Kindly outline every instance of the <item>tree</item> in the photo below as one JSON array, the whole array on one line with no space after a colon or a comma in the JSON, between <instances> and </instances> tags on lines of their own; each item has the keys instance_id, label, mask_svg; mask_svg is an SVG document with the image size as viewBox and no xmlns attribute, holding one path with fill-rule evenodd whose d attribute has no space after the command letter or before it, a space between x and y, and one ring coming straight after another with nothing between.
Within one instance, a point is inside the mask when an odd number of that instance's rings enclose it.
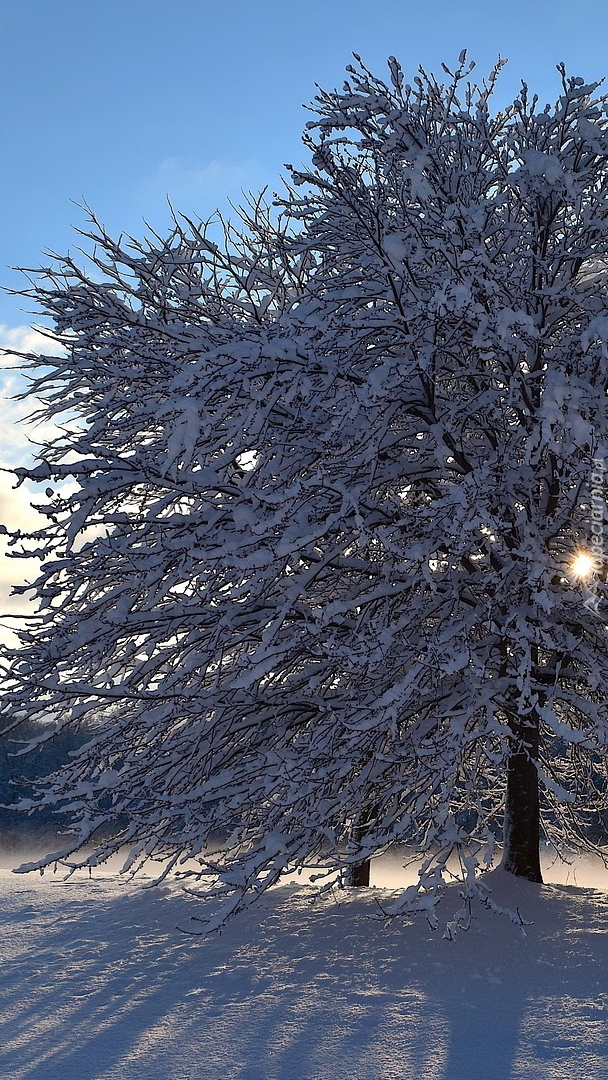
<instances>
[{"instance_id":1,"label":"tree","mask_svg":"<svg viewBox=\"0 0 608 1080\"><path fill-rule=\"evenodd\" d=\"M176 220L170 237L115 243L92 217L92 273L68 258L47 269L27 292L54 320L60 349L54 358L28 356L44 418L64 418L61 432L18 477L46 484L46 527L34 538L45 559L31 594L39 604L12 655L3 708L64 725L93 714L103 728L41 792L42 803L68 807L75 834L39 864L87 865L128 844L134 869L150 858L164 859L162 874L195 858L196 876L230 895L219 921L294 869L315 862L328 871L354 867L352 881L365 881L367 859L399 840L428 855L419 885L394 910L435 907L448 852L458 850L471 896L478 851L503 831L505 869L540 882L539 836L558 846L593 843L606 804L606 591L601 562L601 510L606 434L608 307L603 277L608 245L608 102L591 86L559 69L562 90L555 106L539 111L525 84L512 106L492 114L490 104L501 65L475 86L464 54L444 85L421 71L410 86L392 57L389 85L374 77L357 57L342 91L320 92L304 139L313 163L296 171L273 206L251 199L237 225ZM587 579L577 579L571 560L582 550L592 551Z\"/></svg>"}]
</instances>

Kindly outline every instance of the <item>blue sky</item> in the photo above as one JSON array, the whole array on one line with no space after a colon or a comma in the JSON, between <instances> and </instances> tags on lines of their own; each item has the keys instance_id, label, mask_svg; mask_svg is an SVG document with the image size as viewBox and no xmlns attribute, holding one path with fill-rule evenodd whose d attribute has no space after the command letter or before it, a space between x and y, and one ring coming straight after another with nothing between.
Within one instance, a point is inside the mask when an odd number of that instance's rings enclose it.
<instances>
[{"instance_id":1,"label":"blue sky","mask_svg":"<svg viewBox=\"0 0 608 1080\"><path fill-rule=\"evenodd\" d=\"M219 3L206 0L0 0L0 117L4 155L0 181L0 285L17 286L19 279L7 266L39 266L46 248L61 253L79 244L72 227L85 224L77 203L88 202L111 232L143 233L142 218L162 232L168 224L167 195L178 209L204 217L243 191L276 186L285 161L302 162L301 131L307 117L302 106L313 98L316 82L326 87L340 85L352 52L359 51L372 70L385 74L387 56L395 53L409 73L420 63L435 71L443 60L451 64L464 46L477 61L479 75L486 73L500 53L511 60L502 77L499 99L513 98L522 77L547 101L559 92L555 64L564 59L573 73L599 79L608 69L608 4L603 0L580 0L576 3L512 0L508 5L454 0L412 3L407 0L225 0ZM13 328L29 321L20 299L0 294L0 324Z\"/></svg>"}]
</instances>

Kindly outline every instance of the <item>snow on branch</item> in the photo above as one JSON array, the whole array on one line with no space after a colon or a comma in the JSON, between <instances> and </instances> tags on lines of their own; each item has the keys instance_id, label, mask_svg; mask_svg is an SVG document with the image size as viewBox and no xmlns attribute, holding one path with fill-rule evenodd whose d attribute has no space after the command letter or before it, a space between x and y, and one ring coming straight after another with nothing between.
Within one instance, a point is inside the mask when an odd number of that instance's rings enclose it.
<instances>
[{"instance_id":1,"label":"snow on branch","mask_svg":"<svg viewBox=\"0 0 608 1080\"><path fill-rule=\"evenodd\" d=\"M311 166L293 173L281 196L251 198L234 222L175 219L169 236L113 240L92 214L83 236L90 268L69 257L57 260L24 292L55 321L57 354L29 358L42 417L64 424L16 478L50 486L40 502L48 521L29 541L45 555L17 649L7 652L3 715L94 722L95 734L44 787L39 798L69 818L84 866L132 845L129 873L151 859L175 866L229 898L213 926L293 870L311 865L336 876L400 841L430 854L424 881L404 903L434 917L454 821L467 882L475 835L500 836L516 768L527 770L528 796L542 771L541 810L546 833L571 821L580 802L605 810L606 575L598 569L593 611L570 562L592 535L591 475L607 444L608 309L603 273L608 255L608 118L597 87L563 75L559 101L541 112L525 86L511 106L492 113L492 95L502 62L480 85L469 82L472 67L464 54L443 82L421 71L409 83L394 57L386 84L357 61L341 91L319 91L305 135Z\"/></svg>"}]
</instances>

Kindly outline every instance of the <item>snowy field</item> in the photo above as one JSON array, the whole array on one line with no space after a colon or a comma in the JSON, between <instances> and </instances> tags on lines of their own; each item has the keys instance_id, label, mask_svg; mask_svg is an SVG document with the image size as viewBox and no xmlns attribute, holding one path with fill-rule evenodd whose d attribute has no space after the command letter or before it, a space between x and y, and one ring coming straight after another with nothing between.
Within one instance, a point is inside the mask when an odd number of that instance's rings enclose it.
<instances>
[{"instance_id":1,"label":"snowy field","mask_svg":"<svg viewBox=\"0 0 608 1080\"><path fill-rule=\"evenodd\" d=\"M311 903L306 887L282 886L210 941L181 934L201 907L172 884L146 890L99 871L93 878L67 882L59 876L15 875L2 868L0 878L2 920L0 984L0 1077L4 1080L512 1080L608 1080L608 892L573 884L540 887L493 874L493 896L533 921L525 936L507 919L479 910L473 929L449 944L422 919L411 922L377 920L375 898L393 895L384 888ZM456 896L447 896L440 909L447 920L460 904Z\"/></svg>"}]
</instances>

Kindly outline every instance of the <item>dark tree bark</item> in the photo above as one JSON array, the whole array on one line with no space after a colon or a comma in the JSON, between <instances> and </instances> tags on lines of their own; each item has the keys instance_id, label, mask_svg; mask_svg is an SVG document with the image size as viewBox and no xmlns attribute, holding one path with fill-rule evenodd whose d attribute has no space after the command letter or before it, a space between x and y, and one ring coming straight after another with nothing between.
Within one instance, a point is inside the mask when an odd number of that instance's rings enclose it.
<instances>
[{"instance_id":1,"label":"dark tree bark","mask_svg":"<svg viewBox=\"0 0 608 1080\"><path fill-rule=\"evenodd\" d=\"M347 867L344 877L344 882L347 887L367 887L370 885L371 865L371 859L366 859L359 863ZM353 828L352 833L353 838L356 842L360 842L365 835L368 826L375 816L376 812L376 807L366 809L362 814L359 823Z\"/></svg>"},{"instance_id":2,"label":"dark tree bark","mask_svg":"<svg viewBox=\"0 0 608 1080\"><path fill-rule=\"evenodd\" d=\"M370 883L370 870L371 862L369 859L352 867L348 876L347 885L354 887L368 887Z\"/></svg>"},{"instance_id":3,"label":"dark tree bark","mask_svg":"<svg viewBox=\"0 0 608 1080\"><path fill-rule=\"evenodd\" d=\"M538 716L531 715L524 723L517 724L514 728L514 747L508 761L504 829L504 846L502 864L503 868L513 874L531 881L542 883L539 848L540 840L540 814L538 772L535 764L538 756L539 736Z\"/></svg>"}]
</instances>

